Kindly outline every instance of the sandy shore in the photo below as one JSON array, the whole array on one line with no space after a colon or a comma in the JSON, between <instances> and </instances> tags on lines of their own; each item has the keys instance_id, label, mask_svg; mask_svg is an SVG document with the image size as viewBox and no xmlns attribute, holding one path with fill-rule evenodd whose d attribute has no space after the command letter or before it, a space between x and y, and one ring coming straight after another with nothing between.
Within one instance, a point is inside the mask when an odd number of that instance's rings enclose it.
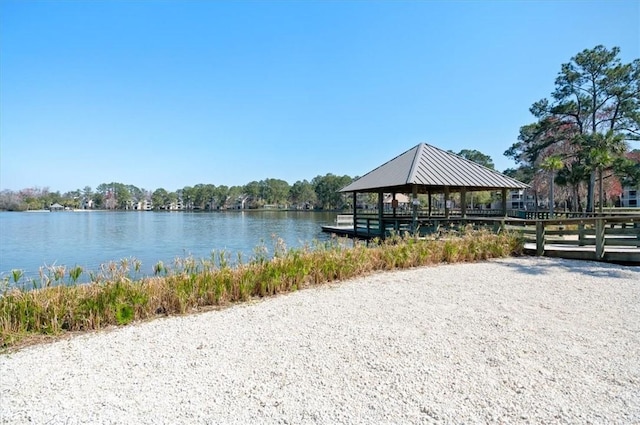
<instances>
[{"instance_id":1,"label":"sandy shore","mask_svg":"<svg viewBox=\"0 0 640 425\"><path fill-rule=\"evenodd\" d=\"M105 332L93 333L0 356L0 424L105 424L354 423L640 423L640 269L606 264L526 257L473 264L446 265L379 274L208 313L158 320Z\"/></svg>"}]
</instances>

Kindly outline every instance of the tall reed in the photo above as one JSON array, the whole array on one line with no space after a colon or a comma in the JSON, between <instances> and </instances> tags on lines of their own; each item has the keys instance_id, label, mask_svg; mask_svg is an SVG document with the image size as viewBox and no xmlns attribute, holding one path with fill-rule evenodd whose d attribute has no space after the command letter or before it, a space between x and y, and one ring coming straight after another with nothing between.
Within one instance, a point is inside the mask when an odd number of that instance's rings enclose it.
<instances>
[{"instance_id":1,"label":"tall reed","mask_svg":"<svg viewBox=\"0 0 640 425\"><path fill-rule=\"evenodd\" d=\"M244 264L239 254L237 264L231 268L227 253L220 252L207 259L197 260L190 257L176 260L173 269L161 263L156 264L154 277L132 278L131 267L136 275L140 267L139 262L133 259L110 263L102 267L102 274L92 277L93 283L78 285L45 285L32 290L5 283L0 299L0 345L4 347L12 346L25 337L37 335L55 335L67 331L93 330L113 325L125 325L133 321L147 319L160 315L182 314L203 308L244 301L254 297L265 297L296 290L309 286L361 276L375 271L399 269L449 262L475 261L520 254L523 246L522 239L517 234L505 233L497 235L482 231L456 235L446 235L438 240L423 240L397 235L382 242L374 241L368 244L335 239L331 241L297 249L287 249L282 239L275 239L272 256L268 256L266 246L259 246L250 260ZM47 281L63 281L65 268L56 268L43 275ZM82 269L74 268L69 271L70 280L75 282ZM12 277L16 279L21 276L17 271Z\"/></svg>"}]
</instances>

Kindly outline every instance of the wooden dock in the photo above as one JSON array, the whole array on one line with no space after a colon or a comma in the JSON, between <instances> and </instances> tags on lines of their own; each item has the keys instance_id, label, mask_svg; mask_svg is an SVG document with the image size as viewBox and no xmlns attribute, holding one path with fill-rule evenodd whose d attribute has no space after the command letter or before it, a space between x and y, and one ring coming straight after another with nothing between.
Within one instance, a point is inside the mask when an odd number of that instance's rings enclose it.
<instances>
[{"instance_id":1,"label":"wooden dock","mask_svg":"<svg viewBox=\"0 0 640 425\"><path fill-rule=\"evenodd\" d=\"M572 259L600 261L632 265L640 265L640 214L637 215L582 217L555 219L528 219L497 217L419 217L417 221L418 233L423 236L432 235L449 230L458 230L471 227L475 229L489 229L497 232L507 230L522 233L525 242L524 249L525 254ZM352 215L350 221L344 214L335 224L322 226L322 231L340 236L367 240L375 238L383 239L393 233L410 232L414 223L411 217L383 217L381 221L379 215L358 216L354 225Z\"/></svg>"}]
</instances>

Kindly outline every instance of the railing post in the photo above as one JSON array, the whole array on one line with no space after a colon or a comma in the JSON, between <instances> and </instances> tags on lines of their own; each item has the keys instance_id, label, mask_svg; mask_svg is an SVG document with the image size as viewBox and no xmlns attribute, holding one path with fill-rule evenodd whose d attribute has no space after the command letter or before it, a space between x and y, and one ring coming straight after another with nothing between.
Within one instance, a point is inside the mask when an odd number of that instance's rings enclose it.
<instances>
[{"instance_id":1,"label":"railing post","mask_svg":"<svg viewBox=\"0 0 640 425\"><path fill-rule=\"evenodd\" d=\"M501 193L502 198L501 201L502 215L503 217L507 217L508 216L507 209L507 190L506 188L502 188Z\"/></svg>"},{"instance_id":2,"label":"railing post","mask_svg":"<svg viewBox=\"0 0 640 425\"><path fill-rule=\"evenodd\" d=\"M605 226L604 219L599 217L595 219L596 235L595 234L596 240L596 259L599 260L604 257L605 233Z\"/></svg>"},{"instance_id":3,"label":"railing post","mask_svg":"<svg viewBox=\"0 0 640 425\"><path fill-rule=\"evenodd\" d=\"M384 216L384 195L382 191L381 190L378 194L378 225L379 235L382 240L386 239L385 238L385 232L383 220Z\"/></svg>"},{"instance_id":4,"label":"railing post","mask_svg":"<svg viewBox=\"0 0 640 425\"><path fill-rule=\"evenodd\" d=\"M354 244L358 235L358 231L357 220L358 220L357 215L357 192L354 191L352 196L353 208L353 219L354 239Z\"/></svg>"},{"instance_id":5,"label":"railing post","mask_svg":"<svg viewBox=\"0 0 640 425\"><path fill-rule=\"evenodd\" d=\"M579 246L584 246L585 244L585 226L583 222L582 221L579 225L578 223L578 234Z\"/></svg>"},{"instance_id":6,"label":"railing post","mask_svg":"<svg viewBox=\"0 0 640 425\"><path fill-rule=\"evenodd\" d=\"M418 209L419 203L417 189L417 185L413 185L412 190L412 196L411 200L412 204L412 214L411 233L413 237L416 233L417 229L418 217ZM431 214L431 205L429 202L429 217ZM430 203L430 196L429 201Z\"/></svg>"},{"instance_id":7,"label":"railing post","mask_svg":"<svg viewBox=\"0 0 640 425\"><path fill-rule=\"evenodd\" d=\"M544 221L538 220L536 223L536 256L544 256L545 240L545 230Z\"/></svg>"},{"instance_id":8,"label":"railing post","mask_svg":"<svg viewBox=\"0 0 640 425\"><path fill-rule=\"evenodd\" d=\"M450 213L450 191L449 186L445 186L444 188L444 192L445 212L445 219L449 219Z\"/></svg>"},{"instance_id":9,"label":"railing post","mask_svg":"<svg viewBox=\"0 0 640 425\"><path fill-rule=\"evenodd\" d=\"M463 219L466 218L467 213L466 196L466 187L462 186L460 194L461 200L461 216Z\"/></svg>"}]
</instances>

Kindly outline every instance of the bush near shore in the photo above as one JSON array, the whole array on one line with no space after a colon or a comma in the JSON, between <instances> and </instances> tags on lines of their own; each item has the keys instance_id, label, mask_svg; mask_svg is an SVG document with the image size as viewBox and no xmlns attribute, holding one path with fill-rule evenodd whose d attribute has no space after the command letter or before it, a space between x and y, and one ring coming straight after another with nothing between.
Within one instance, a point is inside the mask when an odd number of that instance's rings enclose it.
<instances>
[{"instance_id":1,"label":"bush near shore","mask_svg":"<svg viewBox=\"0 0 640 425\"><path fill-rule=\"evenodd\" d=\"M345 243L334 241L308 248L287 250L281 240L276 241L272 256L268 256L265 247L258 247L251 261L230 266L227 255L222 251L208 260L178 259L172 271L159 262L155 267L156 277L132 279L130 273L130 262L124 261L117 267L112 262L111 275L88 284L48 286L31 290L8 287L0 297L0 346L7 348L27 338L42 335L58 335L65 332L95 330L114 325L125 325L136 320L143 320L159 316L189 313L205 307L225 305L297 290L309 286L366 275L371 272L437 264L476 261L521 254L523 246L522 238L514 233L491 234L483 231L454 236L450 235L434 240L426 240L396 236L376 244L355 243L352 247Z\"/></svg>"}]
</instances>

